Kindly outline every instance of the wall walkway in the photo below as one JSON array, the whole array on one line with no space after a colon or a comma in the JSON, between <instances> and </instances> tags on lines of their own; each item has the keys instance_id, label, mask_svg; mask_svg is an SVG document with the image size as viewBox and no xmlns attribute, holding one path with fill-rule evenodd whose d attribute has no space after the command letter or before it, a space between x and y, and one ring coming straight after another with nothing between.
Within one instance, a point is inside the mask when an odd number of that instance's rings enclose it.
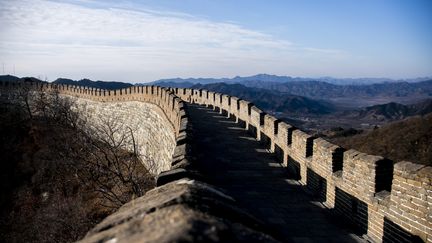
<instances>
[{"instance_id":1,"label":"wall walkway","mask_svg":"<svg viewBox=\"0 0 432 243\"><path fill-rule=\"evenodd\" d=\"M277 238L289 242L357 242L362 240L357 236L353 232L332 220L325 210L315 198L305 193L302 185L295 180L290 179L285 167L277 162L273 154L268 151L265 145L261 144L234 120L220 114L205 106L195 105L190 105L188 110L190 115L190 120L194 125L194 140L193 145L198 163L197 167L207 182L225 190L228 195L233 195L240 207L263 222L277 234Z\"/></svg>"},{"instance_id":2,"label":"wall walkway","mask_svg":"<svg viewBox=\"0 0 432 243\"><path fill-rule=\"evenodd\" d=\"M404 161L396 163L380 156L369 155L352 149L346 150L323 139L314 137L264 112L253 104L239 98L204 90L173 88L174 92L185 101L209 106L223 114L231 116L240 123L275 155L288 171L289 177L295 179L317 198L331 211L339 215L356 228L358 234L363 235L371 241L382 242L432 242L432 167Z\"/></svg>"}]
</instances>

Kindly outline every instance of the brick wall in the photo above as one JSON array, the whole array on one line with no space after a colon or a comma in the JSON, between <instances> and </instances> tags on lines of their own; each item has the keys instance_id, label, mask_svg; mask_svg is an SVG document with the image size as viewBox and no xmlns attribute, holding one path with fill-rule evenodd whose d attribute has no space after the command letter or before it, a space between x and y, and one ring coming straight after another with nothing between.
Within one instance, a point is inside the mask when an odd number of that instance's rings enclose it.
<instances>
[{"instance_id":1,"label":"brick wall","mask_svg":"<svg viewBox=\"0 0 432 243\"><path fill-rule=\"evenodd\" d=\"M37 91L44 91L57 90L60 95L74 97L81 104L85 104L92 109L91 113L95 116L102 113L110 113L107 115L119 117L124 123L133 122L132 126L142 130L140 133L143 137L147 133L152 135L147 137L151 144L143 145L143 149L148 149L153 158L159 164L157 172L170 169L175 163L177 167L188 166L191 161L189 158L190 148L188 142L191 136L190 125L188 121L187 108L183 100L178 97L174 94L173 90L155 86L136 86L118 90L105 90L69 85L60 85L48 83L24 82L0 82L0 94L5 94L24 87ZM184 97L191 99L192 95L191 90L180 90L184 93Z\"/></svg>"}]
</instances>

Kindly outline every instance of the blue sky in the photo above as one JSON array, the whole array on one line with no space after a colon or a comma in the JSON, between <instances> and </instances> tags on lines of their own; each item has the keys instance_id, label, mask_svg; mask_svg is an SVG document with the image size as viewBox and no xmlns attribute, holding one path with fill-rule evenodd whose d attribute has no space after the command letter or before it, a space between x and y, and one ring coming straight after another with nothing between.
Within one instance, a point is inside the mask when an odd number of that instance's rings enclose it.
<instances>
[{"instance_id":1,"label":"blue sky","mask_svg":"<svg viewBox=\"0 0 432 243\"><path fill-rule=\"evenodd\" d=\"M338 77L376 77L407 78L432 76L432 0L301 0L269 1L224 0L144 1L100 1L86 0L72 1L18 0L0 0L0 58L6 73L13 73L14 66L16 76L47 76L49 80L60 77L141 82L173 77L225 77L253 75L259 73L311 77L329 76Z\"/></svg>"}]
</instances>

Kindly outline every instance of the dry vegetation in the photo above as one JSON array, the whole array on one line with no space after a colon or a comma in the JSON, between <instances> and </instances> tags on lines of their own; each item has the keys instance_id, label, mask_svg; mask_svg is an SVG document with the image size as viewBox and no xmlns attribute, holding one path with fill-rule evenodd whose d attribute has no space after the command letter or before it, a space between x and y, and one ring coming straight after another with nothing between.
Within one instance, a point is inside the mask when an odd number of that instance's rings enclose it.
<instances>
[{"instance_id":1,"label":"dry vegetation","mask_svg":"<svg viewBox=\"0 0 432 243\"><path fill-rule=\"evenodd\" d=\"M375 129L365 134L361 134L350 137L344 137L334 138L332 141L346 148L353 148L362 152L384 156L396 162L404 160L422 164L432 165L432 112L424 116L416 116L397 122L391 123L380 128Z\"/></svg>"},{"instance_id":2,"label":"dry vegetation","mask_svg":"<svg viewBox=\"0 0 432 243\"><path fill-rule=\"evenodd\" d=\"M108 121L95 129L79 119L80 115L71 108L73 104L69 100L60 98L56 92L44 93L22 88L12 93L2 93L0 124L1 139L0 156L0 194L0 236L3 242L70 242L82 238L88 230L121 205L135 197L141 196L154 185L153 177L142 164L137 155L137 151L128 151L124 148L135 147L132 131L117 131L116 135L106 132L115 129L115 121Z\"/></svg>"}]
</instances>

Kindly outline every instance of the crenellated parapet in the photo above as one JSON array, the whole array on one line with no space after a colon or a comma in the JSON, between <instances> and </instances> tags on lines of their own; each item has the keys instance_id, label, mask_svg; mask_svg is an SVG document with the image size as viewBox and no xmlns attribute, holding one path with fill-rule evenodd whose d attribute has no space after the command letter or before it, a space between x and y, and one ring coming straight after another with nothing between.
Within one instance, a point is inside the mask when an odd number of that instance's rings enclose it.
<instances>
[{"instance_id":1,"label":"crenellated parapet","mask_svg":"<svg viewBox=\"0 0 432 243\"><path fill-rule=\"evenodd\" d=\"M293 179L297 179L327 207L336 214L341 215L358 229L360 233L377 242L409 242L419 240L432 243L432 167L420 165L409 162L402 162L396 163L380 156L369 155L352 149L346 150L323 139L312 136L264 112L251 103L239 98L205 90L183 89L174 89L176 95L186 101L209 106L245 124L245 128L249 130L257 139L268 145L268 149L276 154L287 169Z\"/></svg>"}]
</instances>

